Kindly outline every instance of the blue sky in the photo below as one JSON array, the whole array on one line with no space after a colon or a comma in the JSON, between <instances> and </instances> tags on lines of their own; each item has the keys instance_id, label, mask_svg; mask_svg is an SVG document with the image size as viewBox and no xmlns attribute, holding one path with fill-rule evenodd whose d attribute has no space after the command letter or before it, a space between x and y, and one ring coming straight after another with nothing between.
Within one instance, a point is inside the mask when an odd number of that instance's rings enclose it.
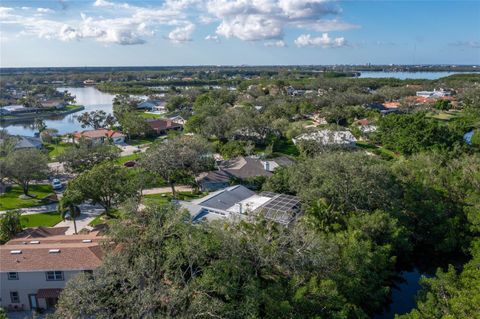
<instances>
[{"instance_id":1,"label":"blue sky","mask_svg":"<svg viewBox=\"0 0 480 319\"><path fill-rule=\"evenodd\" d=\"M204 64L215 65L316 64L480 64L480 1L410 1L264 0L168 0L164 1L88 0L9 1L1 0L0 5L0 66L6 67L49 66L92 66L195 65Z\"/></svg>"}]
</instances>

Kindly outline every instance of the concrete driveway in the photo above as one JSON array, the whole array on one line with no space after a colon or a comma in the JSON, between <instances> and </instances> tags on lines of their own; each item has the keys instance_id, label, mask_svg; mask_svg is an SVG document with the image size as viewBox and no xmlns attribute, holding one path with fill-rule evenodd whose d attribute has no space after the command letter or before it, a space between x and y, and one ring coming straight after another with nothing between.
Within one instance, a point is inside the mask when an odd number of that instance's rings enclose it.
<instances>
[{"instance_id":1,"label":"concrete driveway","mask_svg":"<svg viewBox=\"0 0 480 319\"><path fill-rule=\"evenodd\" d=\"M77 231L80 232L84 228L89 228L88 224L94 220L97 216L101 215L104 211L102 207L98 205L86 204L82 204L80 207L81 213L80 217L76 219ZM70 235L74 234L74 224L73 220L64 220L54 226L55 227L69 227L65 234Z\"/></svg>"}]
</instances>

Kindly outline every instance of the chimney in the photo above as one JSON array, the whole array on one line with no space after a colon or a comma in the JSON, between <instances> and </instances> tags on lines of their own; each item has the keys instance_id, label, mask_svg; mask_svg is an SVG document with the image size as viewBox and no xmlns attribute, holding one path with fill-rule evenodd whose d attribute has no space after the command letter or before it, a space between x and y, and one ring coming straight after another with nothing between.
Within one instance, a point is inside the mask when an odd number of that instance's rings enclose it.
<instances>
[{"instance_id":1,"label":"chimney","mask_svg":"<svg viewBox=\"0 0 480 319\"><path fill-rule=\"evenodd\" d=\"M242 214L243 214L243 210L242 203L238 203L239 209L239 213Z\"/></svg>"}]
</instances>

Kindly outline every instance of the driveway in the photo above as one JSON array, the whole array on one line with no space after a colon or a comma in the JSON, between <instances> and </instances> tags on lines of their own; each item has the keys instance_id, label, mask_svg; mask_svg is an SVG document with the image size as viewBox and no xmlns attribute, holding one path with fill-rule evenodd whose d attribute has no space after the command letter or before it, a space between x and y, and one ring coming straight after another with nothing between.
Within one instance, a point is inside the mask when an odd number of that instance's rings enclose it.
<instances>
[{"instance_id":1,"label":"driveway","mask_svg":"<svg viewBox=\"0 0 480 319\"><path fill-rule=\"evenodd\" d=\"M57 206L56 202L51 204L43 205L39 206L24 208L19 209L17 210L21 211L22 215L29 215L34 214L45 213L55 211L57 210ZM0 215L6 213L6 211L0 211Z\"/></svg>"},{"instance_id":2,"label":"driveway","mask_svg":"<svg viewBox=\"0 0 480 319\"><path fill-rule=\"evenodd\" d=\"M80 232L84 228L89 228L88 224L94 220L98 216L104 212L104 210L101 206L97 205L87 204L81 204L80 207L81 213L80 217L76 219L77 231ZM74 234L74 224L72 220L64 220L54 226L55 227L69 227L65 234L70 235Z\"/></svg>"},{"instance_id":3,"label":"driveway","mask_svg":"<svg viewBox=\"0 0 480 319\"><path fill-rule=\"evenodd\" d=\"M120 156L122 157L130 155L139 152L137 151L144 152L145 152L148 147L142 147L142 145L136 146L134 146L126 144L119 144L121 145L116 145L121 149L121 153Z\"/></svg>"}]
</instances>

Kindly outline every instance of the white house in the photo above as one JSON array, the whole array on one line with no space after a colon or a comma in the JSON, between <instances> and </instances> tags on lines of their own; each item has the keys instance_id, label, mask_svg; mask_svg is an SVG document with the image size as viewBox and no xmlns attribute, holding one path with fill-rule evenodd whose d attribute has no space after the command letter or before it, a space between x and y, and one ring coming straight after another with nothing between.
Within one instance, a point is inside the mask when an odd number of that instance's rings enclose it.
<instances>
[{"instance_id":1,"label":"white house","mask_svg":"<svg viewBox=\"0 0 480 319\"><path fill-rule=\"evenodd\" d=\"M190 213L193 222L220 220L248 220L260 215L265 218L284 225L288 225L295 220L301 212L300 203L299 199L295 196L280 194L269 192L263 192L258 194L241 185L236 185L212 193L202 198L190 202L184 201L178 201L179 205Z\"/></svg>"},{"instance_id":2,"label":"white house","mask_svg":"<svg viewBox=\"0 0 480 319\"><path fill-rule=\"evenodd\" d=\"M350 131L334 131L326 129L308 133L302 134L294 138L293 139L293 143L296 144L303 141L315 141L325 146L337 146L354 147L357 140Z\"/></svg>"},{"instance_id":3,"label":"white house","mask_svg":"<svg viewBox=\"0 0 480 319\"><path fill-rule=\"evenodd\" d=\"M104 237L98 236L98 231L83 235L70 236L59 234L59 231L64 233L67 228L48 228L40 227L36 229L27 229L21 236L11 240L4 245L0 246L0 305L9 311L37 309L49 309L54 308L59 296L67 281L81 272L91 272L102 264L102 253L98 242Z\"/></svg>"}]
</instances>

